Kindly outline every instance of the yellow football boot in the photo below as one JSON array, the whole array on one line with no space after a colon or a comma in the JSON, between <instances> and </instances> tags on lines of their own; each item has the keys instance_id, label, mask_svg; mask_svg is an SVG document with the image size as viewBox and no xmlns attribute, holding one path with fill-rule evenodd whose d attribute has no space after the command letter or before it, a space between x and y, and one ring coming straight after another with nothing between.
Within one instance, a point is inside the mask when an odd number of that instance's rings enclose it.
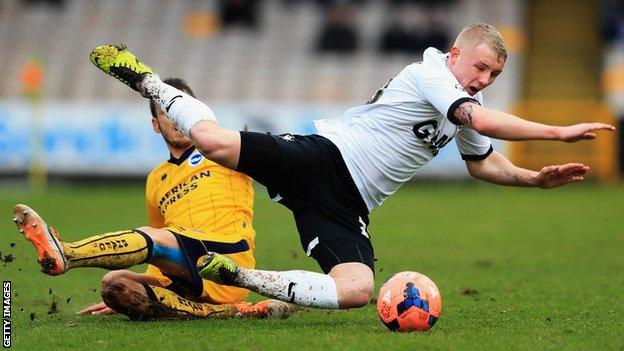
<instances>
[{"instance_id":1,"label":"yellow football boot","mask_svg":"<svg viewBox=\"0 0 624 351\"><path fill-rule=\"evenodd\" d=\"M209 252L206 256L198 262L197 269L201 277L222 285L235 285L234 280L240 269L232 260L220 254L213 252Z\"/></svg>"},{"instance_id":2,"label":"yellow football boot","mask_svg":"<svg viewBox=\"0 0 624 351\"><path fill-rule=\"evenodd\" d=\"M145 75L158 75L151 68L142 62L123 45L105 45L96 47L90 54L89 59L93 64L107 74L113 77L137 91L141 92L139 84Z\"/></svg>"}]
</instances>

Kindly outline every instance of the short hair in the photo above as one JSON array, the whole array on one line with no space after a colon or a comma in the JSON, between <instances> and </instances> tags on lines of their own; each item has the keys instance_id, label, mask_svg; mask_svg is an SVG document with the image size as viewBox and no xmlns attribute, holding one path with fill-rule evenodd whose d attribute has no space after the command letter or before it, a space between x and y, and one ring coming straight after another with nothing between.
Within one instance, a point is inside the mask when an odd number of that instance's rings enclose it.
<instances>
[{"instance_id":1,"label":"short hair","mask_svg":"<svg viewBox=\"0 0 624 351\"><path fill-rule=\"evenodd\" d=\"M167 84L184 92L193 97L195 96L192 90L183 78L170 77L163 80L163 83ZM150 99L149 105L152 117L157 118L156 112L155 108L156 108L154 101Z\"/></svg>"},{"instance_id":2,"label":"short hair","mask_svg":"<svg viewBox=\"0 0 624 351\"><path fill-rule=\"evenodd\" d=\"M492 49L495 54L498 61L507 59L508 55L504 41L500 32L490 25L485 23L474 23L463 28L455 40L455 46L465 45L476 46L485 43Z\"/></svg>"}]
</instances>

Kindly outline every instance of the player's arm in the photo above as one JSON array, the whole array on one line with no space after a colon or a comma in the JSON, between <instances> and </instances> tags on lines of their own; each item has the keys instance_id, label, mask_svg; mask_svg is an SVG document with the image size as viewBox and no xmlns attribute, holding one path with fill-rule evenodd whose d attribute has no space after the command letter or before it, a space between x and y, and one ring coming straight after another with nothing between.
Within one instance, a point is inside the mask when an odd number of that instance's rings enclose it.
<instances>
[{"instance_id":1,"label":"player's arm","mask_svg":"<svg viewBox=\"0 0 624 351\"><path fill-rule=\"evenodd\" d=\"M499 111L484 108L475 102L469 101L460 104L453 112L453 116L457 123L468 126L483 135L499 139L508 140L530 140L534 139L551 140L558 140L568 142L573 142L584 139L594 139L596 136L595 131L600 130L614 131L615 127L602 123L583 123L567 126L554 126L528 121L513 115Z\"/></svg>"},{"instance_id":2,"label":"player's arm","mask_svg":"<svg viewBox=\"0 0 624 351\"><path fill-rule=\"evenodd\" d=\"M494 150L487 158L477 161L466 161L467 168L471 176L478 179L501 185L533 187L552 188L575 182L579 182L583 180L583 176L589 172L589 167L582 164L573 163L543 167L540 171L535 171L529 170L516 166L501 154Z\"/></svg>"}]
</instances>

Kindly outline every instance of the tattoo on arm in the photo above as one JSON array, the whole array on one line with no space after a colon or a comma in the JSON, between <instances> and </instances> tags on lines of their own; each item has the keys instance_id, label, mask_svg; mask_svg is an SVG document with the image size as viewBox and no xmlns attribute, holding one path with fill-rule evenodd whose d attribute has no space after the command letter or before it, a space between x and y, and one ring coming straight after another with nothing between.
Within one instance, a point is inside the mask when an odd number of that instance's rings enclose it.
<instances>
[{"instance_id":1,"label":"tattoo on arm","mask_svg":"<svg viewBox=\"0 0 624 351\"><path fill-rule=\"evenodd\" d=\"M464 103L459 106L456 111L455 116L459 122L463 125L471 125L472 123L472 114L473 110L472 103Z\"/></svg>"},{"instance_id":2,"label":"tattoo on arm","mask_svg":"<svg viewBox=\"0 0 624 351\"><path fill-rule=\"evenodd\" d=\"M515 185L527 185L530 184L517 173L510 171L512 170L502 168L499 171L500 176L507 181L510 182Z\"/></svg>"}]
</instances>

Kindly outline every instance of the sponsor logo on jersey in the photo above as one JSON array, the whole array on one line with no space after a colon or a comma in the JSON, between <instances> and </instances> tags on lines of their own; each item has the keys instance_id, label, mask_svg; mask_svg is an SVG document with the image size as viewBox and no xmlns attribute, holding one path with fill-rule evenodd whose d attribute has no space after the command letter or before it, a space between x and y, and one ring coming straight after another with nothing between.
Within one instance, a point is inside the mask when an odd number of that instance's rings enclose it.
<instances>
[{"instance_id":1,"label":"sponsor logo on jersey","mask_svg":"<svg viewBox=\"0 0 624 351\"><path fill-rule=\"evenodd\" d=\"M454 135L446 135L438 129L438 122L435 120L430 120L418 124L413 127L413 131L416 136L424 142L426 146L431 152L435 156L438 154L439 150L451 141Z\"/></svg>"},{"instance_id":2,"label":"sponsor logo on jersey","mask_svg":"<svg viewBox=\"0 0 624 351\"><path fill-rule=\"evenodd\" d=\"M190 166L197 166L202 161L203 157L202 155L198 153L194 153L189 157L189 161L188 161Z\"/></svg>"},{"instance_id":3,"label":"sponsor logo on jersey","mask_svg":"<svg viewBox=\"0 0 624 351\"><path fill-rule=\"evenodd\" d=\"M209 171L202 171L195 174L189 179L182 181L173 187L168 191L165 194L159 201L158 208L164 213L168 207L192 191L198 188L197 181L204 178L210 177L211 175Z\"/></svg>"}]
</instances>

